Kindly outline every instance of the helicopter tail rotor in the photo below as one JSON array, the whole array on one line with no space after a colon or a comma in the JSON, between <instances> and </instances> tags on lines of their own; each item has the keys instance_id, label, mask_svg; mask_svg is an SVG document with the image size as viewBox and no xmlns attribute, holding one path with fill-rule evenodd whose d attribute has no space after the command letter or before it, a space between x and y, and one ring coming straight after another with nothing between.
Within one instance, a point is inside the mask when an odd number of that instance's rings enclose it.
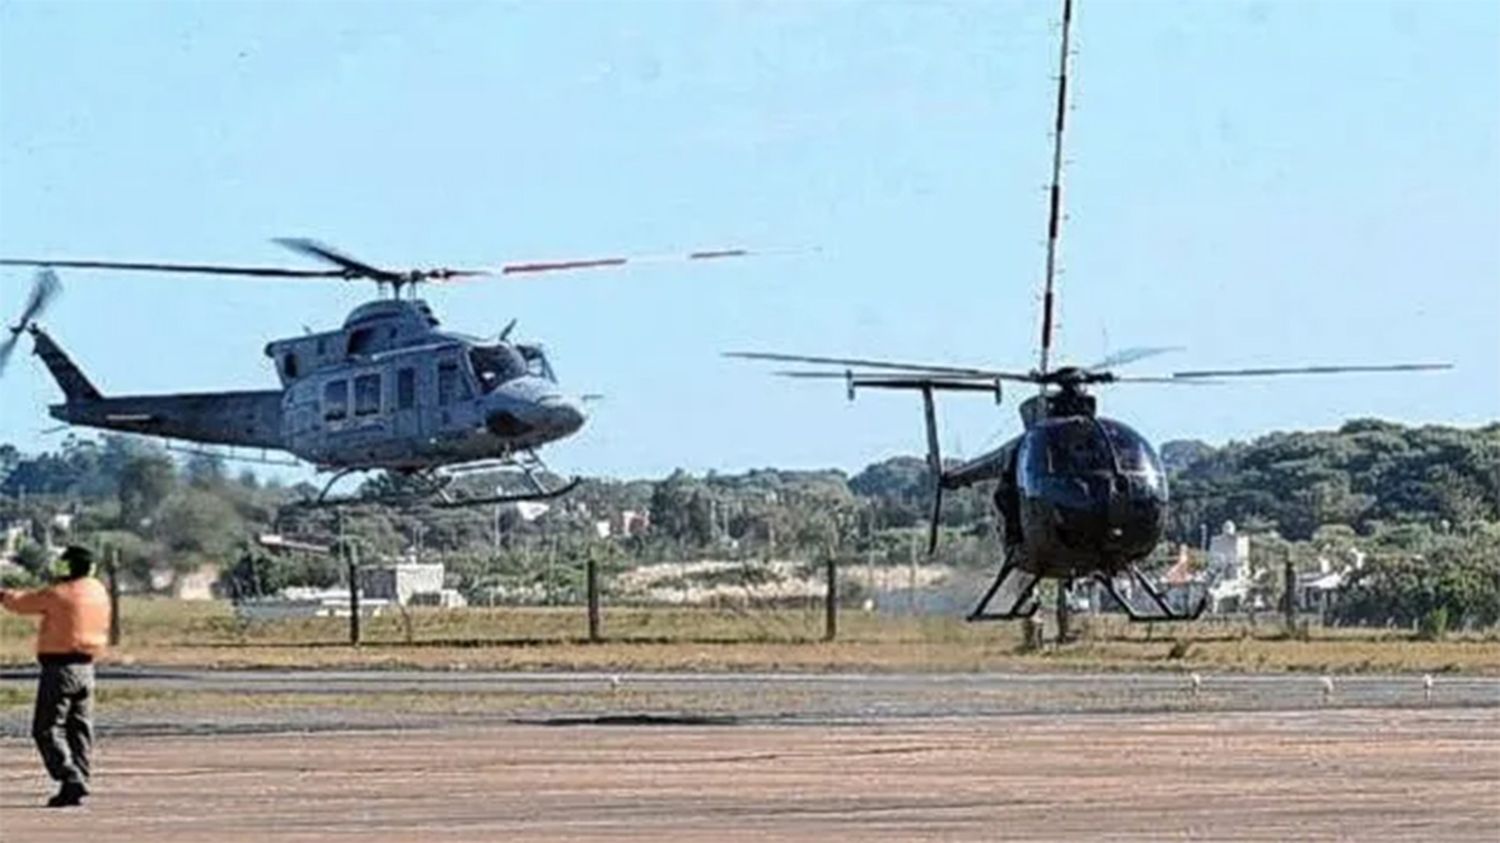
<instances>
[{"instance_id":1,"label":"helicopter tail rotor","mask_svg":"<svg viewBox=\"0 0 1500 843\"><path fill-rule=\"evenodd\" d=\"M4 372L5 368L21 334L25 331L41 316L62 287L56 275L50 268L44 268L38 271L30 294L17 322L9 328L10 335L0 346L0 375Z\"/></svg>"}]
</instances>

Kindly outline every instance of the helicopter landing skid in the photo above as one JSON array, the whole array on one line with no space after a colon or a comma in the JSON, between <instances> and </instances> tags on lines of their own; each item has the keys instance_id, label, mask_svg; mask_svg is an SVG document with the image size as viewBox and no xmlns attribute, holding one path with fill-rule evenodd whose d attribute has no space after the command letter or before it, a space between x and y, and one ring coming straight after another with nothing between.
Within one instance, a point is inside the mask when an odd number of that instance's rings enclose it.
<instances>
[{"instance_id":1,"label":"helicopter landing skid","mask_svg":"<svg viewBox=\"0 0 1500 843\"><path fill-rule=\"evenodd\" d=\"M1211 595L1209 589L1205 588L1203 593L1191 610L1175 610L1166 597L1134 564L1127 568L1129 580L1148 596L1149 600L1143 612L1121 593L1114 577L1101 573L1095 575L1097 580L1102 583L1110 595L1123 609L1132 622L1182 622L1197 620L1207 608Z\"/></svg>"},{"instance_id":2,"label":"helicopter landing skid","mask_svg":"<svg viewBox=\"0 0 1500 843\"><path fill-rule=\"evenodd\" d=\"M1040 579L1037 575L1021 569L1014 554L1008 554L1006 559L992 584L966 619L971 622L1025 619L1034 616L1040 605L1034 594L1035 587ZM1006 599L998 608L991 608L991 602L1003 593Z\"/></svg>"},{"instance_id":3,"label":"helicopter landing skid","mask_svg":"<svg viewBox=\"0 0 1500 843\"><path fill-rule=\"evenodd\" d=\"M331 495L334 486L341 480L350 475L366 469L348 468L336 471L325 483L317 496L311 499L297 502L291 506L308 509L334 508L370 504L385 504L398 505L420 502L441 494L452 481L452 477L434 473L415 475L403 481L404 488L391 491L345 495Z\"/></svg>"},{"instance_id":4,"label":"helicopter landing skid","mask_svg":"<svg viewBox=\"0 0 1500 843\"><path fill-rule=\"evenodd\" d=\"M436 508L459 508L471 506L493 505L550 500L566 495L581 483L581 478L575 477L558 484L546 483L544 472L549 473L546 465L533 451L526 451L522 457L476 465L455 467L448 476L484 470L512 470L520 472L530 490L517 492L505 492L489 495L459 497L450 495L446 488L439 491L431 505Z\"/></svg>"}]
</instances>

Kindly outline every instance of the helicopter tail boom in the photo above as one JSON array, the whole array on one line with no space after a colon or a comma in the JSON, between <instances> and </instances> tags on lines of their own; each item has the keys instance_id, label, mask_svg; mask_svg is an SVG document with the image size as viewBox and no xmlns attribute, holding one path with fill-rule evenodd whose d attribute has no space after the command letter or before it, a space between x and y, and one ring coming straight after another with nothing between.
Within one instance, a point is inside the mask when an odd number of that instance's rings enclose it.
<instances>
[{"instance_id":1,"label":"helicopter tail boom","mask_svg":"<svg viewBox=\"0 0 1500 843\"><path fill-rule=\"evenodd\" d=\"M38 326L28 328L35 342L35 350L64 393L64 402L48 408L52 417L69 424L210 444L282 449L281 410L282 394L279 390L120 396L105 397L52 338Z\"/></svg>"},{"instance_id":2,"label":"helicopter tail boom","mask_svg":"<svg viewBox=\"0 0 1500 843\"><path fill-rule=\"evenodd\" d=\"M281 435L281 391L268 390L103 397L92 400L72 400L50 406L49 411L54 418L69 424L205 444L283 450L284 446Z\"/></svg>"}]
</instances>

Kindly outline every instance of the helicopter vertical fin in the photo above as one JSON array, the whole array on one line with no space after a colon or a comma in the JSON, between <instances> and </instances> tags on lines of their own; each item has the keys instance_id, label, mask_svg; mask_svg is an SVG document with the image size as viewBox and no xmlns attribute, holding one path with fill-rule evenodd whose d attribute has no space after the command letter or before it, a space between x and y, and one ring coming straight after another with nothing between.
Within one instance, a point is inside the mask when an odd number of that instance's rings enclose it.
<instances>
[{"instance_id":1,"label":"helicopter vertical fin","mask_svg":"<svg viewBox=\"0 0 1500 843\"><path fill-rule=\"evenodd\" d=\"M66 402L70 404L100 400L103 396L66 354L40 327L34 325L29 328L35 343L34 350L36 355L40 357L64 393Z\"/></svg>"}]
</instances>

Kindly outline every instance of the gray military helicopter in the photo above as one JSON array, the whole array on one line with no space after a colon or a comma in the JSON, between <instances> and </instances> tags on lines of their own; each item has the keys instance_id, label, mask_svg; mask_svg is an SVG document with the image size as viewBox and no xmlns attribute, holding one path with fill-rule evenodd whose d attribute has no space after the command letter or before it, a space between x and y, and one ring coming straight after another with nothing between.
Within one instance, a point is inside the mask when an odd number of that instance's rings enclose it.
<instances>
[{"instance_id":1,"label":"gray military helicopter","mask_svg":"<svg viewBox=\"0 0 1500 843\"><path fill-rule=\"evenodd\" d=\"M332 475L313 504L344 502L347 498L329 497L335 482L354 472L384 470L402 477L400 497L429 500L434 506L451 507L555 498L573 489L578 479L562 480L547 470L536 450L578 432L586 418L582 401L565 395L541 345L512 341L513 319L492 342L442 329L427 303L409 294L419 284L625 266L639 260L625 257L520 263L477 269L433 268L399 272L378 268L308 239L281 239L278 244L333 265L328 269L79 260L0 259L0 265L40 267L32 293L0 354L0 371L22 332L32 335L35 350L65 394L63 403L50 406L49 413L64 423L204 444L284 451ZM264 348L280 375L280 389L185 394L105 396L36 321L59 289L55 268L193 273L227 276L373 281L390 295L355 307L339 329L272 341ZM451 480L480 470L517 473L525 486L518 491L459 495ZM743 248L693 252L670 257L694 262L748 256Z\"/></svg>"},{"instance_id":2,"label":"gray military helicopter","mask_svg":"<svg viewBox=\"0 0 1500 843\"><path fill-rule=\"evenodd\" d=\"M1118 375L1113 368L1176 349L1159 347L1124 350L1092 365L1052 367L1054 281L1061 214L1061 169L1072 2L1064 0L1061 69L1058 78L1039 365L1029 371L761 352L730 352L725 356L776 362L844 367L840 370L800 369L776 373L789 378L843 380L851 401L859 388L918 391L923 397L933 500L927 552L936 552L943 491L995 480L994 500L1003 536L1004 557L996 578L970 614L969 620L1000 620L1030 617L1040 608L1033 591L1042 578L1061 580L1060 600L1075 579L1098 580L1133 620L1168 621L1196 619L1207 606L1210 585L1204 585L1194 605L1174 605L1137 566L1157 546L1165 529L1168 495L1165 469L1148 441L1124 423L1098 415L1089 387L1125 383L1201 384L1235 378L1363 372L1411 372L1452 368L1447 364L1320 366L1182 371L1153 376ZM934 395L938 392L990 392L998 404L1006 381L1035 385L1040 391L1019 405L1024 432L993 450L949 469L940 455Z\"/></svg>"}]
</instances>

